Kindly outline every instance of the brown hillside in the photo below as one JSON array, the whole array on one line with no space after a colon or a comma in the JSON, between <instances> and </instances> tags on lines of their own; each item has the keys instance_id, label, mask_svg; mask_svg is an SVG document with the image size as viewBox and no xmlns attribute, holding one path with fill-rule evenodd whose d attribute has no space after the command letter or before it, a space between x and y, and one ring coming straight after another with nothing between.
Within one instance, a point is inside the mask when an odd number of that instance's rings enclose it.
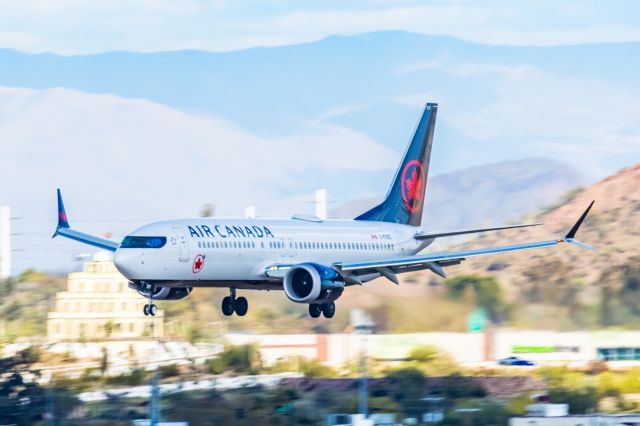
<instances>
[{"instance_id":1,"label":"brown hillside","mask_svg":"<svg viewBox=\"0 0 640 426\"><path fill-rule=\"evenodd\" d=\"M507 267L497 274L508 282L521 277L522 273L536 267L546 270L543 264L561 266L571 271L558 270L549 272L562 273L564 278L583 279L592 284L601 271L612 266L627 263L629 259L640 255L640 164L637 164L599 182L577 194L573 199L543 215L537 219L544 221L544 226L516 231L507 231L491 235L486 235L468 243L465 247L478 247L504 244L513 241L531 241L564 236L591 201L595 200L594 206L577 235L577 239L596 247L596 251L591 252L566 245L554 248L508 254L487 258L478 258L466 262L454 272L486 271L488 266L496 262L503 263Z\"/></svg>"}]
</instances>

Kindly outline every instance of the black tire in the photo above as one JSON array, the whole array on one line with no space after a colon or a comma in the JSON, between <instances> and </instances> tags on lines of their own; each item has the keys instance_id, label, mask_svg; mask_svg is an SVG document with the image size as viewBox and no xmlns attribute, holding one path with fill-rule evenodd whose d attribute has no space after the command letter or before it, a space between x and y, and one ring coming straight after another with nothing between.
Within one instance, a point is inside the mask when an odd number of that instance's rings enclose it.
<instances>
[{"instance_id":1,"label":"black tire","mask_svg":"<svg viewBox=\"0 0 640 426\"><path fill-rule=\"evenodd\" d=\"M243 316L247 314L248 308L248 302L246 298L244 297L238 297L235 301L235 306L234 304L236 314L239 316Z\"/></svg>"},{"instance_id":2,"label":"black tire","mask_svg":"<svg viewBox=\"0 0 640 426\"><path fill-rule=\"evenodd\" d=\"M330 302L328 303L322 304L321 308L324 316L329 319L334 317L336 311L335 304L334 302Z\"/></svg>"},{"instance_id":3,"label":"black tire","mask_svg":"<svg viewBox=\"0 0 640 426\"><path fill-rule=\"evenodd\" d=\"M309 315L313 318L317 318L321 315L322 311L321 306L317 304L309 304Z\"/></svg>"},{"instance_id":4,"label":"black tire","mask_svg":"<svg viewBox=\"0 0 640 426\"><path fill-rule=\"evenodd\" d=\"M223 298L221 306L222 312L225 316L231 316L234 312L234 303L233 299L229 296Z\"/></svg>"},{"instance_id":5,"label":"black tire","mask_svg":"<svg viewBox=\"0 0 640 426\"><path fill-rule=\"evenodd\" d=\"M154 304L150 304L152 305L149 305L148 311L151 316L156 316L158 309L156 305Z\"/></svg>"},{"instance_id":6,"label":"black tire","mask_svg":"<svg viewBox=\"0 0 640 426\"><path fill-rule=\"evenodd\" d=\"M143 310L144 315L147 316L149 315L149 305L147 304L145 304Z\"/></svg>"}]
</instances>

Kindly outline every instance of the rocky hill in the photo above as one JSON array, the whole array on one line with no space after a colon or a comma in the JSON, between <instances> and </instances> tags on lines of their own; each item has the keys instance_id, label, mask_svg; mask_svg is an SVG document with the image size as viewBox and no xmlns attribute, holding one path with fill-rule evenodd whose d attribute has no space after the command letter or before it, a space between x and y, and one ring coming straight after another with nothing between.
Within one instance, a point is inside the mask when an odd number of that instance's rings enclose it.
<instances>
[{"instance_id":1,"label":"rocky hill","mask_svg":"<svg viewBox=\"0 0 640 426\"><path fill-rule=\"evenodd\" d=\"M631 259L640 255L640 163L603 180L577 193L565 203L538 215L536 219L544 222L544 226L483 236L467 243L468 247L478 247L498 244L514 240L525 241L563 236L570 228L591 201L595 200L594 207L578 233L577 238L596 247L596 251L584 251L571 246L563 246L546 250L501 255L498 260L508 266L495 274L510 283L518 278L517 270L521 272L543 264L560 263L570 268L573 279L580 279L588 283L596 282L602 271L610 267L625 264ZM475 259L466 263L459 269L466 272L480 272L487 269L486 259Z\"/></svg>"},{"instance_id":2,"label":"rocky hill","mask_svg":"<svg viewBox=\"0 0 640 426\"><path fill-rule=\"evenodd\" d=\"M578 193L572 194L572 198L558 206L540 214L536 219L544 222L544 226L483 236L467 243L464 247L479 247L499 245L516 241L531 241L561 237L565 234L592 200L597 201L577 235L578 239L596 247L596 251L587 251L569 245L469 260L458 267L450 269L451 274L479 274L496 276L512 303L518 304L519 314L514 316L524 321L523 325L572 326L621 325L640 314L640 163L602 180Z\"/></svg>"}]
</instances>

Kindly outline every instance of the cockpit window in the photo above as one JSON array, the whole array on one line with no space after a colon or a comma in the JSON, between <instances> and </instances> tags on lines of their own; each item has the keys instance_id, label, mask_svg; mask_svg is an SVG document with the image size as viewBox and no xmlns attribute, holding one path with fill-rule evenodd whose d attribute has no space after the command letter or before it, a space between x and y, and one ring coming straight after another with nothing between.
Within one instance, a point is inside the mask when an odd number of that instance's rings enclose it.
<instances>
[{"instance_id":1,"label":"cockpit window","mask_svg":"<svg viewBox=\"0 0 640 426\"><path fill-rule=\"evenodd\" d=\"M150 248L155 249L163 247L166 243L167 239L166 237L158 236L126 236L122 242L120 248Z\"/></svg>"}]
</instances>

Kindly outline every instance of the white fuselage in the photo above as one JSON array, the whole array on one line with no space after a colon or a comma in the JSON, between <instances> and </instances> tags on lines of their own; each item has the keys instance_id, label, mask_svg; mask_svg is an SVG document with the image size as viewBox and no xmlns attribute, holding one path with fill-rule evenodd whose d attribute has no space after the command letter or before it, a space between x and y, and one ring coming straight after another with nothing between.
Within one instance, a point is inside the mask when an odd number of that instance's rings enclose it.
<instances>
[{"instance_id":1,"label":"white fuselage","mask_svg":"<svg viewBox=\"0 0 640 426\"><path fill-rule=\"evenodd\" d=\"M119 271L127 278L133 281L193 282L196 287L198 282L231 282L235 281L260 282L266 279L265 268L272 265L311 262L329 265L335 262L352 262L399 257L413 255L428 245L431 241L415 241L414 234L421 233L423 228L389 223L346 220L328 220L296 219L284 220L196 218L152 223L135 230L129 236L156 237L166 237L166 242L161 248L126 248L121 245L115 253L114 262Z\"/></svg>"}]
</instances>

